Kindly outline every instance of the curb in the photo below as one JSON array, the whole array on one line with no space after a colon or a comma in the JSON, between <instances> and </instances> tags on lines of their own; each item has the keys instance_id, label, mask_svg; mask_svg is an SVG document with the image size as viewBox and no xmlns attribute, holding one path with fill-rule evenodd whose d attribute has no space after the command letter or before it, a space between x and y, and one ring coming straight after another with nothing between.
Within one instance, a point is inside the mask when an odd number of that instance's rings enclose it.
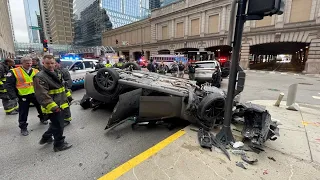
<instances>
[{"instance_id":1,"label":"curb","mask_svg":"<svg viewBox=\"0 0 320 180\"><path fill-rule=\"evenodd\" d=\"M265 74L276 74L287 75L302 76L314 77L319 78L320 76L320 74L304 74L300 73L284 72L273 71L253 70L243 70L246 72L251 72Z\"/></svg>"}]
</instances>

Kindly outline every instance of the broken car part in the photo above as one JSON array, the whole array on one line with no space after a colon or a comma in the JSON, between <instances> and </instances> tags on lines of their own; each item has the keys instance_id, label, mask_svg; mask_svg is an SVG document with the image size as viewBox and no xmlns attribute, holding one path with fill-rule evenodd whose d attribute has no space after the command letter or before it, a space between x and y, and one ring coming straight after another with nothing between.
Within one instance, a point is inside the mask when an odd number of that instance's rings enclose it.
<instances>
[{"instance_id":1,"label":"broken car part","mask_svg":"<svg viewBox=\"0 0 320 180\"><path fill-rule=\"evenodd\" d=\"M236 166L240 167L244 169L248 169L244 166L243 162L236 162Z\"/></svg>"},{"instance_id":2,"label":"broken car part","mask_svg":"<svg viewBox=\"0 0 320 180\"><path fill-rule=\"evenodd\" d=\"M247 156L246 156L244 153L241 157L242 160L247 163L252 165L253 164L259 161L258 160L258 159L253 160L249 160Z\"/></svg>"}]
</instances>

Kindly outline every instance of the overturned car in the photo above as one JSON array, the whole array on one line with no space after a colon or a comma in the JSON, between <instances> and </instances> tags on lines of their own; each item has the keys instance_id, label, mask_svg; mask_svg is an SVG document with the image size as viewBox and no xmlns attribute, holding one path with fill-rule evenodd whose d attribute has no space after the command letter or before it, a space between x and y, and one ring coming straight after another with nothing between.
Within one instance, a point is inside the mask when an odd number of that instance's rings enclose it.
<instances>
[{"instance_id":1,"label":"overturned car","mask_svg":"<svg viewBox=\"0 0 320 180\"><path fill-rule=\"evenodd\" d=\"M123 122L130 117L135 117L136 122L156 122L171 119L173 122L175 118L182 119L194 124L197 124L205 129L210 129L222 124L224 116L224 110L226 95L224 91L215 87L205 84L200 87L196 85L195 81L179 78L143 71L141 71L139 66L134 63L126 63L123 69L113 68L104 68L86 74L85 83L86 94L84 97L84 101L89 99L95 103L113 105L114 107L112 114L109 119L106 128L107 129L111 128ZM271 118L265 118L256 123L253 130L265 138L260 138L263 142L268 139L272 138L276 133L277 126L272 126L272 132L270 128L273 123L264 121L271 121ZM234 106L237 113L237 117L242 116L246 125L255 120L246 117L247 113L242 111L251 110L253 109L245 108L235 101Z\"/></svg>"}]
</instances>

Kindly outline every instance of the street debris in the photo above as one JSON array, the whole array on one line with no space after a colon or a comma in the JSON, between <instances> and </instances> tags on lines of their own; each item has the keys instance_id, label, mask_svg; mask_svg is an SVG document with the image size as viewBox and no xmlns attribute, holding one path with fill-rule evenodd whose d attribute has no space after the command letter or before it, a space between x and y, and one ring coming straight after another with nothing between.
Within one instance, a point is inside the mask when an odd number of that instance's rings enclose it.
<instances>
[{"instance_id":1,"label":"street debris","mask_svg":"<svg viewBox=\"0 0 320 180\"><path fill-rule=\"evenodd\" d=\"M275 162L276 160L275 161L274 157L269 157L267 158Z\"/></svg>"},{"instance_id":2,"label":"street debris","mask_svg":"<svg viewBox=\"0 0 320 180\"><path fill-rule=\"evenodd\" d=\"M84 164L80 162L79 164L79 168L80 167Z\"/></svg>"},{"instance_id":3,"label":"street debris","mask_svg":"<svg viewBox=\"0 0 320 180\"><path fill-rule=\"evenodd\" d=\"M222 151L227 157L231 161L230 156L224 145L217 141L214 135L208 131L207 131L202 128L201 127L198 131L198 139L201 147L210 149L211 152L212 150L212 146L216 147L222 150Z\"/></svg>"},{"instance_id":4,"label":"street debris","mask_svg":"<svg viewBox=\"0 0 320 180\"><path fill-rule=\"evenodd\" d=\"M258 160L258 159L253 160L249 160L247 156L246 156L244 153L241 157L242 160L247 163L252 165L253 164L259 161Z\"/></svg>"},{"instance_id":5,"label":"street debris","mask_svg":"<svg viewBox=\"0 0 320 180\"><path fill-rule=\"evenodd\" d=\"M233 145L233 148L237 148L236 149L244 146L244 143L240 141L237 141L239 142L235 142Z\"/></svg>"},{"instance_id":6,"label":"street debris","mask_svg":"<svg viewBox=\"0 0 320 180\"><path fill-rule=\"evenodd\" d=\"M263 172L263 176L264 175L268 174L268 170L264 170Z\"/></svg>"},{"instance_id":7,"label":"street debris","mask_svg":"<svg viewBox=\"0 0 320 180\"><path fill-rule=\"evenodd\" d=\"M248 169L244 166L243 162L236 162L236 166L240 167L244 169Z\"/></svg>"},{"instance_id":8,"label":"street debris","mask_svg":"<svg viewBox=\"0 0 320 180\"><path fill-rule=\"evenodd\" d=\"M245 151L243 150L231 150L231 152L235 155L245 155Z\"/></svg>"}]
</instances>

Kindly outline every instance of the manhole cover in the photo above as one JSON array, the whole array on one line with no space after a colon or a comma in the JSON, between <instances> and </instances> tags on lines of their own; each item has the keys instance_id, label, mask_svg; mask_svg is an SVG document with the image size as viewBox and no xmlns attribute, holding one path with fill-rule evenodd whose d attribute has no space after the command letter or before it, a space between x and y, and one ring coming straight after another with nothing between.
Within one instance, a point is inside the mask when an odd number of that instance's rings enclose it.
<instances>
[{"instance_id":1,"label":"manhole cover","mask_svg":"<svg viewBox=\"0 0 320 180\"><path fill-rule=\"evenodd\" d=\"M281 91L277 89L273 89L271 88L267 90L274 91Z\"/></svg>"},{"instance_id":2,"label":"manhole cover","mask_svg":"<svg viewBox=\"0 0 320 180\"><path fill-rule=\"evenodd\" d=\"M297 84L306 85L312 85L314 84L308 83L299 83Z\"/></svg>"}]
</instances>

